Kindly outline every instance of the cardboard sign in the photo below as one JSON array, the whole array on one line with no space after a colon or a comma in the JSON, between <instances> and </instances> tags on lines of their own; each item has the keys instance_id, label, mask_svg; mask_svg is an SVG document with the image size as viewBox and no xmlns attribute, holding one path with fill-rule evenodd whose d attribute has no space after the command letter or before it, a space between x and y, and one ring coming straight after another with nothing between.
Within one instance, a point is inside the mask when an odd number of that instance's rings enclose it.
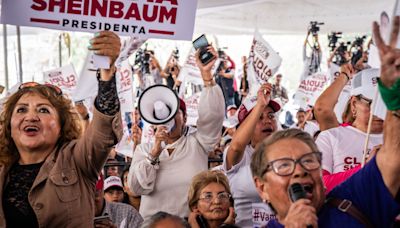
<instances>
[{"instance_id":1,"label":"cardboard sign","mask_svg":"<svg viewBox=\"0 0 400 228\"><path fill-rule=\"evenodd\" d=\"M318 72L314 74L309 76L304 80L302 80L296 93L295 92L294 102L304 109L309 105L314 106L316 100L322 92L328 82L329 78L326 73L320 72Z\"/></svg>"},{"instance_id":2,"label":"cardboard sign","mask_svg":"<svg viewBox=\"0 0 400 228\"><path fill-rule=\"evenodd\" d=\"M48 28L60 30L90 32L96 32L104 30L109 30L121 35L134 36L144 38L155 38L185 40L191 40L193 35L194 23L196 12L197 0L187 0L183 1L173 0L67 0L2 0L2 7L1 22L5 24Z\"/></svg>"},{"instance_id":3,"label":"cardboard sign","mask_svg":"<svg viewBox=\"0 0 400 228\"><path fill-rule=\"evenodd\" d=\"M58 87L66 94L72 94L72 92L75 88L78 80L77 75L74 68L72 64L63 67L48 71L44 72L44 79L45 83L49 83Z\"/></svg>"},{"instance_id":4,"label":"cardboard sign","mask_svg":"<svg viewBox=\"0 0 400 228\"><path fill-rule=\"evenodd\" d=\"M249 56L248 76L256 80L259 84L263 84L267 82L269 78L270 78L278 71L282 61L281 57L276 53L273 49L263 38L260 33L256 32L252 44ZM253 92L255 90L251 89Z\"/></svg>"}]
</instances>

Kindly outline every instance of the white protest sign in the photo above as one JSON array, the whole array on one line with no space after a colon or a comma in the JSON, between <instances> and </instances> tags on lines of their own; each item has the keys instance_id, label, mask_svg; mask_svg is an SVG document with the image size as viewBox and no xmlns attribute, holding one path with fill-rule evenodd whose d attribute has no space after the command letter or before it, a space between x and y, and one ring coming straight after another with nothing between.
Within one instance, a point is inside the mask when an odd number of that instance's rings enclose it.
<instances>
[{"instance_id":1,"label":"white protest sign","mask_svg":"<svg viewBox=\"0 0 400 228\"><path fill-rule=\"evenodd\" d=\"M96 76L96 72L97 68L94 67L93 62L92 54L93 53L89 52L86 57L84 66L83 67L81 71L77 85L75 89L72 94L73 100L75 101L79 101L84 100L88 98L94 98L96 95L98 91L98 84Z\"/></svg>"},{"instance_id":2,"label":"white protest sign","mask_svg":"<svg viewBox=\"0 0 400 228\"><path fill-rule=\"evenodd\" d=\"M155 130L154 132L155 127L149 123L145 122L147 121L142 120L143 124L142 133L141 143L154 143L155 139Z\"/></svg>"},{"instance_id":3,"label":"white protest sign","mask_svg":"<svg viewBox=\"0 0 400 228\"><path fill-rule=\"evenodd\" d=\"M198 92L189 97L184 99L186 106L187 121L186 124L189 125L195 126L197 122L198 117L199 117L198 113L198 109L199 105L201 92Z\"/></svg>"},{"instance_id":4,"label":"white protest sign","mask_svg":"<svg viewBox=\"0 0 400 228\"><path fill-rule=\"evenodd\" d=\"M325 86L328 82L329 78L326 73L322 72L318 72L314 74L309 76L305 79L301 81L298 89L295 94L294 99L295 104L297 104L301 107L306 109L308 105L314 106L316 100L322 92Z\"/></svg>"},{"instance_id":5,"label":"white protest sign","mask_svg":"<svg viewBox=\"0 0 400 228\"><path fill-rule=\"evenodd\" d=\"M75 88L77 84L78 78L77 80L77 75L74 68L72 64L70 64L63 67L44 72L44 79L45 83L49 83L58 87L62 89L63 93L70 95Z\"/></svg>"},{"instance_id":6,"label":"white protest sign","mask_svg":"<svg viewBox=\"0 0 400 228\"><path fill-rule=\"evenodd\" d=\"M125 156L132 158L133 156L133 150L134 144L130 137L128 133L124 133L124 134L121 140L115 147L116 152Z\"/></svg>"},{"instance_id":7,"label":"white protest sign","mask_svg":"<svg viewBox=\"0 0 400 228\"><path fill-rule=\"evenodd\" d=\"M251 83L249 83L250 88L250 92L255 93L259 85L267 82L269 78L270 78L278 71L282 61L281 57L277 54L269 44L265 41L260 33L256 31L254 37L251 48L249 56L249 64L247 74L249 78ZM253 84L257 83L256 85Z\"/></svg>"},{"instance_id":8,"label":"white protest sign","mask_svg":"<svg viewBox=\"0 0 400 228\"><path fill-rule=\"evenodd\" d=\"M73 31L92 32L96 32L104 30L109 30L117 33L121 35L134 36L144 38L154 38L187 40L191 40L193 35L194 23L196 14L197 0L187 0L183 1L173 0L106 0L3 0L2 3L1 23L24 26L40 27L53 29Z\"/></svg>"},{"instance_id":9,"label":"white protest sign","mask_svg":"<svg viewBox=\"0 0 400 228\"><path fill-rule=\"evenodd\" d=\"M133 76L132 67L130 66L128 61L124 61L118 69L116 75L116 82L119 100L120 102L121 111L122 113L127 112L133 112L134 110L134 103L135 97L134 99L135 94L133 90L134 86L133 85Z\"/></svg>"},{"instance_id":10,"label":"white protest sign","mask_svg":"<svg viewBox=\"0 0 400 228\"><path fill-rule=\"evenodd\" d=\"M350 97L351 87L351 80L347 82L347 83L341 92L339 96L338 101L335 106L334 111L338 121L340 122L344 121L342 119L342 114ZM337 64L331 63L329 68L330 78L330 84L331 84L339 77L340 73L340 68Z\"/></svg>"}]
</instances>

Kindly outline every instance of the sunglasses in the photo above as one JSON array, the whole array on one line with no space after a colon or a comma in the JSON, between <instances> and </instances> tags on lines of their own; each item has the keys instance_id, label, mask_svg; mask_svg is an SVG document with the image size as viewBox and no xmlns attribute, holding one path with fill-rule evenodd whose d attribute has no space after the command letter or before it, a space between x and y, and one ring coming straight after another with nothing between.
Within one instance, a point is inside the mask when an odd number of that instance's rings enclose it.
<instances>
[{"instance_id":1,"label":"sunglasses","mask_svg":"<svg viewBox=\"0 0 400 228\"><path fill-rule=\"evenodd\" d=\"M62 95L62 90L58 87L49 83L42 84L35 82L24 82L26 83L22 83L19 87L19 90L28 88L39 87L45 87L50 88L57 96Z\"/></svg>"}]
</instances>

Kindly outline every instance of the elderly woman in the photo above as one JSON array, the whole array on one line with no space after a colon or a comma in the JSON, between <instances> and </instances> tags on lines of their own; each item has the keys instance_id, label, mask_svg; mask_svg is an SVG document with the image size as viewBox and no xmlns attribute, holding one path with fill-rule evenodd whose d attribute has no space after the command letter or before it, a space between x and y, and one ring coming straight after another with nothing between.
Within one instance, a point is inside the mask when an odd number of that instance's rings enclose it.
<instances>
[{"instance_id":1,"label":"elderly woman","mask_svg":"<svg viewBox=\"0 0 400 228\"><path fill-rule=\"evenodd\" d=\"M188 198L189 208L191 212L189 216L189 223L192 228L216 228L226 224L234 224L234 211L231 199L231 194L229 184L225 174L220 171L204 171L193 177L188 194Z\"/></svg>"},{"instance_id":2,"label":"elderly woman","mask_svg":"<svg viewBox=\"0 0 400 228\"><path fill-rule=\"evenodd\" d=\"M220 87L216 85L211 73L211 69L216 60L204 65L200 61L198 52L196 57L196 61L201 73L204 84L204 88L201 94L198 111L199 115L197 122L197 129L189 132L186 126L186 107L183 101L180 102L180 108L174 118L175 122L174 129L168 132L165 126L158 126L156 131L154 143L143 143L137 146L132 161L128 177L128 184L130 189L141 197L140 213L145 220L159 211L164 211L182 217L187 217L189 213L187 205L187 190L193 176L200 172L208 169L208 154L220 140L220 130L224 116L224 98ZM208 50L217 56L217 53L210 45ZM168 144L163 147L161 142Z\"/></svg>"},{"instance_id":3,"label":"elderly woman","mask_svg":"<svg viewBox=\"0 0 400 228\"><path fill-rule=\"evenodd\" d=\"M399 51L396 46L400 22L400 17L396 17L393 31L390 40L390 45L385 45L378 31L378 25L374 23L374 33L380 53L382 71L379 83L379 87L384 101L389 110L387 114L384 130L384 143L381 149L377 154L367 165L329 193L325 202L324 188L321 176L321 154L312 139L306 134L296 129L292 129L276 133L262 143L253 156L251 166L253 176L259 194L263 201L271 205L277 213L277 219L270 222L266 227L304 227L308 226L317 227L390 227L400 212L399 198L400 176L400 136L400 83L400 74L398 68L400 57ZM295 187L299 190L293 192L302 194L290 194L290 189L295 190L294 183L300 184L300 188Z\"/></svg>"},{"instance_id":4,"label":"elderly woman","mask_svg":"<svg viewBox=\"0 0 400 228\"><path fill-rule=\"evenodd\" d=\"M95 102L93 121L81 137L79 118L71 103L57 87L35 83L25 83L20 86L18 91L11 95L4 104L4 109L1 114L0 151L0 193L2 200L0 207L0 227L93 227L95 185L99 173L107 158L109 148L117 142L115 133L113 127L117 127L119 103L116 93L115 72L115 66L108 70L102 70L98 71L99 89ZM92 39L90 48L98 54L108 56L112 65L119 54L120 44L120 38L112 32L100 32Z\"/></svg>"}]
</instances>

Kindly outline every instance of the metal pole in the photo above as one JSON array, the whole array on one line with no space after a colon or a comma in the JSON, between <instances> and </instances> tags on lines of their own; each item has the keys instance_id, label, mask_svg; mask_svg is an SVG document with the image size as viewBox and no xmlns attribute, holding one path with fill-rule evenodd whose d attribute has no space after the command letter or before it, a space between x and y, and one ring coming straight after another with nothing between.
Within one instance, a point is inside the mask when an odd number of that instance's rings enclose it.
<instances>
[{"instance_id":1,"label":"metal pole","mask_svg":"<svg viewBox=\"0 0 400 228\"><path fill-rule=\"evenodd\" d=\"M18 55L19 71L19 77L20 77L19 79L21 83L23 82L23 78L22 61L22 56L21 45L21 41L20 26L16 26L17 36L17 41Z\"/></svg>"},{"instance_id":2,"label":"metal pole","mask_svg":"<svg viewBox=\"0 0 400 228\"><path fill-rule=\"evenodd\" d=\"M8 57L7 42L8 44L7 35L7 25L5 24L3 24L3 40L4 58L4 62L5 80L5 87L7 91L9 88L9 83L8 66Z\"/></svg>"}]
</instances>

